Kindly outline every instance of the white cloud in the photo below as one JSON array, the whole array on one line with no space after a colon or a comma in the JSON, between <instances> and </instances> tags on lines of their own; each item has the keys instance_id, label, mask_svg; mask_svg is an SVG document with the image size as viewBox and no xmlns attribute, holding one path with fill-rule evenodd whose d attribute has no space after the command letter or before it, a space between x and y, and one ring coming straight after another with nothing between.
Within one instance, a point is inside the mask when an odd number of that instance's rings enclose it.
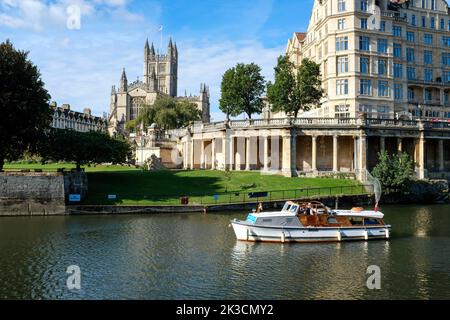
<instances>
[{"instance_id":1,"label":"white cloud","mask_svg":"<svg viewBox=\"0 0 450 320\"><path fill-rule=\"evenodd\" d=\"M34 0L2 0L0 10L0 25L12 28L31 28L37 31L42 31L48 24L57 25L64 28L68 19L67 8L76 4L80 9L82 19L100 14L107 13L117 19L122 19L130 22L143 21L144 17L142 15L133 13L127 9L128 0L58 0L54 1Z\"/></svg>"}]
</instances>

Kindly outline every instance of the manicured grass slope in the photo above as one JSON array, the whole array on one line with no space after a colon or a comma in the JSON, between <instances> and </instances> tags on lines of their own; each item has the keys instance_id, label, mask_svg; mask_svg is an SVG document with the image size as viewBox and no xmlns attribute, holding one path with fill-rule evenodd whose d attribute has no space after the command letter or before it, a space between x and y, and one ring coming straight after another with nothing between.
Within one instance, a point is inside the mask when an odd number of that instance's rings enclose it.
<instances>
[{"instance_id":1,"label":"manicured grass slope","mask_svg":"<svg viewBox=\"0 0 450 320\"><path fill-rule=\"evenodd\" d=\"M165 204L179 204L179 196L188 195L191 203L219 203L248 201L248 192L280 190L272 194L273 199L302 196L303 192L282 192L281 190L290 190L306 188L325 188L347 186L359 186L358 182L353 180L314 178L288 178L278 175L263 175L257 172L236 172L228 173L217 171L162 171L158 172L126 171L121 172L88 172L89 186L89 196L85 203L94 204L137 204L141 205L158 203ZM361 188L345 188L334 190L319 190L315 192L336 194L345 193L361 193ZM118 196L117 200L113 202L106 200L108 194L114 194ZM314 191L309 191L309 195L314 195ZM214 198L214 194L219 196Z\"/></svg>"},{"instance_id":2,"label":"manicured grass slope","mask_svg":"<svg viewBox=\"0 0 450 320\"><path fill-rule=\"evenodd\" d=\"M84 204L102 205L106 204L143 205L161 204L165 205L180 204L180 196L189 196L190 204L237 203L247 201L255 201L255 199L249 199L248 194L252 192L265 191L270 192L268 196L257 200L270 200L316 196L320 195L324 196L340 194L357 194L364 193L358 182L353 180L324 178L287 178L280 175L264 175L258 172L231 172L227 173L220 171L172 171L146 172L131 166L102 166L84 167L88 175L89 185L89 194ZM5 164L5 170L38 169L46 171L55 171L59 168L69 169L76 167L72 164L58 164ZM118 195L116 200L107 200L109 194Z\"/></svg>"}]
</instances>

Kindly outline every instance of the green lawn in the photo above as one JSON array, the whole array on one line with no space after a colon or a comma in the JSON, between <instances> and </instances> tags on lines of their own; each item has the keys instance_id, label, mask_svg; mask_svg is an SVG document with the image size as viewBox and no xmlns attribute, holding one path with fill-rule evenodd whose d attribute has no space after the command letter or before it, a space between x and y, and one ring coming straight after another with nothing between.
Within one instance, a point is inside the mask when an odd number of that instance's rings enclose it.
<instances>
[{"instance_id":1,"label":"green lawn","mask_svg":"<svg viewBox=\"0 0 450 320\"><path fill-rule=\"evenodd\" d=\"M156 204L167 205L180 204L180 196L188 196L191 204L236 203L254 201L275 200L319 196L361 194L366 192L358 181L345 179L319 178L287 178L280 175L265 175L258 172L231 172L227 173L220 171L170 171L146 172L131 166L96 166L84 167L88 175L89 187L89 193L83 204L103 205L107 204L128 205L149 205ZM23 164L5 164L5 170L40 169L44 171L55 171L59 168L69 169L76 167L72 164L60 163L43 165L21 163ZM267 197L253 199L248 197L250 192L268 192ZM117 200L108 200L108 195L117 195Z\"/></svg>"},{"instance_id":2,"label":"green lawn","mask_svg":"<svg viewBox=\"0 0 450 320\"><path fill-rule=\"evenodd\" d=\"M270 200L305 197L319 195L358 194L365 193L358 181L353 180L320 178L288 178L278 175L263 175L258 172L233 172L228 174L220 171L165 171L157 172L126 171L122 172L88 172L89 186L89 195L84 204L120 204L124 205L179 204L181 195L189 196L191 204L237 203L241 202ZM260 191L269 192L268 197L250 199L248 193ZM117 195L118 200L107 200L107 194Z\"/></svg>"},{"instance_id":3,"label":"green lawn","mask_svg":"<svg viewBox=\"0 0 450 320\"><path fill-rule=\"evenodd\" d=\"M4 170L8 171L9 170L22 170L27 169L32 171L38 169L45 171L55 172L58 168L63 168L67 171L76 167L75 164L67 163L55 163L47 164L43 165L38 163L16 163L12 164L8 163L4 165ZM123 171L141 171L133 166L121 166L113 165L109 166L103 165L99 165L95 166L83 166L86 172Z\"/></svg>"}]
</instances>

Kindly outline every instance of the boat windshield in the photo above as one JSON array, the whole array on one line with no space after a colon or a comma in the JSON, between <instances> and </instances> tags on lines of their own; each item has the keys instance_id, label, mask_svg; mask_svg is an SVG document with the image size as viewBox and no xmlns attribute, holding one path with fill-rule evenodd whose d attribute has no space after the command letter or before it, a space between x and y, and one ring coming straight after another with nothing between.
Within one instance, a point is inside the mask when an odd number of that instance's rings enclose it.
<instances>
[{"instance_id":1,"label":"boat windshield","mask_svg":"<svg viewBox=\"0 0 450 320\"><path fill-rule=\"evenodd\" d=\"M286 202L283 208L282 211L290 211L292 204L287 202L287 204Z\"/></svg>"},{"instance_id":2,"label":"boat windshield","mask_svg":"<svg viewBox=\"0 0 450 320\"><path fill-rule=\"evenodd\" d=\"M296 213L299 207L298 205L292 205L289 210L290 212L295 213Z\"/></svg>"}]
</instances>

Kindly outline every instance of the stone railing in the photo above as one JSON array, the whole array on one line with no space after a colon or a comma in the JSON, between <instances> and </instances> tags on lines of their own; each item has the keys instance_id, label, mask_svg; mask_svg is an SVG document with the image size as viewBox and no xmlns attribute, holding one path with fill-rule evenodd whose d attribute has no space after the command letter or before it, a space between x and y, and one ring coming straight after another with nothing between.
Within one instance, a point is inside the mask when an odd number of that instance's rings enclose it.
<instances>
[{"instance_id":1,"label":"stone railing","mask_svg":"<svg viewBox=\"0 0 450 320\"><path fill-rule=\"evenodd\" d=\"M227 129L227 123L230 129L262 128L266 127L275 128L290 127L294 126L307 128L310 127L320 127L325 128L329 127L356 128L362 127L371 128L414 128L419 129L422 123L424 128L431 129L450 129L450 121L430 121L408 120L387 119L369 118L294 118L277 118L273 119L261 119L239 120L233 120L228 122L218 122L206 124L195 124L192 128L192 132L223 130Z\"/></svg>"}]
</instances>

